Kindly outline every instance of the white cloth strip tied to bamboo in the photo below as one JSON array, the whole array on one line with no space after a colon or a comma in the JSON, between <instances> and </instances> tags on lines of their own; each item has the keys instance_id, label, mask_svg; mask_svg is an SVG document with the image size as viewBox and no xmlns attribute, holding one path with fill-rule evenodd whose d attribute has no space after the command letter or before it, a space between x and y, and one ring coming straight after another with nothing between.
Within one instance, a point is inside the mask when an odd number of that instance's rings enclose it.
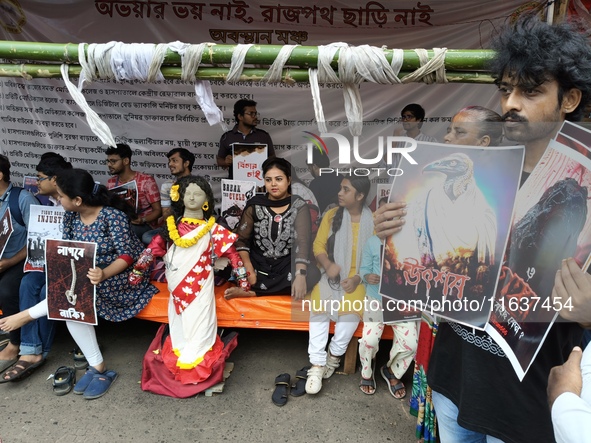
<instances>
[{"instance_id":1,"label":"white cloth strip tied to bamboo","mask_svg":"<svg viewBox=\"0 0 591 443\"><path fill-rule=\"evenodd\" d=\"M88 104L80 89L78 88L70 81L68 73L68 64L62 64L60 68L64 82L70 94L74 100L80 107L85 114L87 122L93 133L107 146L117 146L109 127Z\"/></svg>"},{"instance_id":2,"label":"white cloth strip tied to bamboo","mask_svg":"<svg viewBox=\"0 0 591 443\"><path fill-rule=\"evenodd\" d=\"M176 41L168 45L171 50L177 53L181 56L181 80L194 83L195 95L197 102L204 114L210 126L219 124L225 133L228 129L224 120L222 111L216 105L213 95L210 82L205 80L196 80L196 73L202 60L203 52L208 48L215 45L214 43L203 43L196 45L192 45Z\"/></svg>"},{"instance_id":3,"label":"white cloth strip tied to bamboo","mask_svg":"<svg viewBox=\"0 0 591 443\"><path fill-rule=\"evenodd\" d=\"M432 59L429 59L427 51L424 49L416 49L414 50L418 57L419 57L420 67L416 70L402 79L402 83L406 83L422 81L427 84L438 83L448 83L445 72L445 55L447 51L447 48L433 48L434 55Z\"/></svg>"},{"instance_id":4,"label":"white cloth strip tied to bamboo","mask_svg":"<svg viewBox=\"0 0 591 443\"><path fill-rule=\"evenodd\" d=\"M430 60L426 49L415 49L421 67L401 80L398 76L402 66L404 52L400 49L393 49L392 61L388 63L383 49L366 45L352 47L344 43L335 43L318 47L318 61L317 68L309 68L310 83L316 120L321 133L328 132L320 96L319 83L339 83L344 86L343 91L346 115L350 132L354 137L362 134L363 111L359 86L362 81L368 81L381 84L397 84L421 81L430 84L435 82L440 83L447 83L445 72L445 60L446 48L433 48L434 56ZM338 49L339 53L338 64L338 77L330 65Z\"/></svg>"},{"instance_id":5,"label":"white cloth strip tied to bamboo","mask_svg":"<svg viewBox=\"0 0 591 443\"><path fill-rule=\"evenodd\" d=\"M234 83L239 81L244 68L245 60L246 55L248 51L253 45L251 44L237 44L232 53L230 68L226 78L226 82L230 83Z\"/></svg>"},{"instance_id":6,"label":"white cloth strip tied to bamboo","mask_svg":"<svg viewBox=\"0 0 591 443\"><path fill-rule=\"evenodd\" d=\"M283 70L287 61L291 55L295 47L300 45L284 45L280 50L272 65L269 68L267 72L263 77L262 81L272 84L281 82L283 74Z\"/></svg>"},{"instance_id":7,"label":"white cloth strip tied to bamboo","mask_svg":"<svg viewBox=\"0 0 591 443\"><path fill-rule=\"evenodd\" d=\"M113 79L117 81L132 80L139 80L145 82L156 82L165 80L160 70L166 54L169 48L181 55L183 73L183 80L194 82L197 103L203 111L210 125L221 124L223 131L227 130L221 110L216 106L209 81L195 81L195 73L201 60L203 51L208 44L190 45L178 41L167 44L125 44L121 42L111 42L104 44L89 44L85 53L86 44L80 44L78 50L79 60L82 70L79 80L78 93L73 93L68 85L69 78L66 83L73 98L86 114L91 129L107 146L115 146L116 143L107 124L91 109L81 91L85 84L97 79ZM65 82L68 74L66 68L66 77L62 72Z\"/></svg>"}]
</instances>

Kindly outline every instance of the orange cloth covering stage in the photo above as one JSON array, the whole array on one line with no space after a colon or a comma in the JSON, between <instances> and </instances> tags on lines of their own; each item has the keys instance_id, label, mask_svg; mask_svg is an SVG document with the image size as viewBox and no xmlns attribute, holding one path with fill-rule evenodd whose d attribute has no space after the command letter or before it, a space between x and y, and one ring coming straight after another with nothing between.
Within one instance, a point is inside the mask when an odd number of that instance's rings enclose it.
<instances>
[{"instance_id":1,"label":"orange cloth covering stage","mask_svg":"<svg viewBox=\"0 0 591 443\"><path fill-rule=\"evenodd\" d=\"M309 312L302 311L302 302L294 302L290 296L270 296L237 298L227 301L223 296L224 291L232 285L228 283L215 288L217 321L219 327L291 330L300 331L308 331ZM148 305L138 314L137 318L164 323L168 322L168 311L169 293L167 283L152 282L160 291L152 299ZM385 328L382 339L393 339L392 328ZM361 337L363 326L361 322L355 333L355 337Z\"/></svg>"}]
</instances>

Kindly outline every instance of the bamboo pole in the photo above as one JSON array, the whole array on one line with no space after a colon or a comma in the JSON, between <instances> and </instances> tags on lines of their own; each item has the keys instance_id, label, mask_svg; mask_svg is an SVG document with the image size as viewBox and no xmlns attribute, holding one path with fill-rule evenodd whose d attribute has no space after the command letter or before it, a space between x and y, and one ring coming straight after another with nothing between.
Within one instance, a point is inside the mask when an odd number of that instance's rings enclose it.
<instances>
[{"instance_id":1,"label":"bamboo pole","mask_svg":"<svg viewBox=\"0 0 591 443\"><path fill-rule=\"evenodd\" d=\"M78 63L78 44L70 43L50 43L11 41L0 41L0 58L22 61L38 61L62 63ZM494 50L447 50L445 64L446 69L453 71L486 71L488 63L494 55ZM271 65L275 60L282 46L278 45L254 45L247 52L245 62L249 64L262 65ZM302 68L316 67L318 58L318 46L296 46L287 61L287 65ZM235 45L218 44L212 45L203 55L202 63L211 65L230 64ZM419 58L413 50L404 50L404 61L402 71L410 71L418 69L420 65ZM181 59L179 55L171 50L167 50L163 65L181 65ZM393 49L384 49L387 60L391 62ZM335 70L338 65L338 50L333 59L332 66ZM429 57L433 57L433 50L428 50ZM87 43L84 51L88 49Z\"/></svg>"},{"instance_id":2,"label":"bamboo pole","mask_svg":"<svg viewBox=\"0 0 591 443\"><path fill-rule=\"evenodd\" d=\"M0 64L0 77L21 77L29 80L35 78L61 78L60 65L22 64ZM447 71L446 75L449 83L467 83L490 84L495 81L489 74L477 72ZM229 68L215 67L217 68L200 68L195 75L198 80L226 81ZM286 84L305 83L309 82L308 69L286 68L283 73L281 82ZM245 82L254 82L261 81L268 70L259 68L245 68L239 80ZM181 79L181 67L163 67L161 71L166 79ZM69 64L68 72L71 77L78 77L82 70L80 65ZM398 76L402 79L412 72L401 72Z\"/></svg>"}]
</instances>

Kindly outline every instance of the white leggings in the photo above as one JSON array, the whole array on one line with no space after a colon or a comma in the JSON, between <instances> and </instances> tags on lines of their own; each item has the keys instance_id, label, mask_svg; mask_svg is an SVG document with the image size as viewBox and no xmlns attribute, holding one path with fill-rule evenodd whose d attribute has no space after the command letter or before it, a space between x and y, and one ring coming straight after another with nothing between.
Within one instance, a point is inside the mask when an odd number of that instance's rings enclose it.
<instances>
[{"instance_id":1,"label":"white leggings","mask_svg":"<svg viewBox=\"0 0 591 443\"><path fill-rule=\"evenodd\" d=\"M310 314L309 333L309 344L308 351L311 365L318 365L322 366L326 365L327 359L326 347L328 340L330 321L328 314L322 313ZM356 314L345 314L339 316L338 320L335 324L334 334L330 343L329 348L331 355L339 357L345 354L347 347L353 336L358 326L360 319Z\"/></svg>"},{"instance_id":2,"label":"white leggings","mask_svg":"<svg viewBox=\"0 0 591 443\"><path fill-rule=\"evenodd\" d=\"M90 366L95 367L99 365L104 361L98 345L94 326L89 324L77 322L69 321L66 320L66 324L72 337L86 358ZM47 298L28 310L31 317L35 319L47 316L48 312Z\"/></svg>"}]
</instances>

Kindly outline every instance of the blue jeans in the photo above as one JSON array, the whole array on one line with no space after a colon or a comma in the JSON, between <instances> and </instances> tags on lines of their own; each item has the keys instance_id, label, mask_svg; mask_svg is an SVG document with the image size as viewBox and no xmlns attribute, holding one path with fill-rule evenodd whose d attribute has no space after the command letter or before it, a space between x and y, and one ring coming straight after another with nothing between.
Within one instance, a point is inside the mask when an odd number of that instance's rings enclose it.
<instances>
[{"instance_id":1,"label":"blue jeans","mask_svg":"<svg viewBox=\"0 0 591 443\"><path fill-rule=\"evenodd\" d=\"M42 317L27 324L21 327L21 336L20 355L42 355L46 357L50 350L55 334L55 322L46 318L48 317ZM46 298L46 277L44 272L28 272L23 276L20 287L19 294L21 311L25 310L37 304Z\"/></svg>"},{"instance_id":2,"label":"blue jeans","mask_svg":"<svg viewBox=\"0 0 591 443\"><path fill-rule=\"evenodd\" d=\"M457 423L458 409L453 402L443 395L433 390L432 393L432 399L437 418L438 430L439 436L442 443L503 443L503 441L492 436L468 430L464 428Z\"/></svg>"}]
</instances>

